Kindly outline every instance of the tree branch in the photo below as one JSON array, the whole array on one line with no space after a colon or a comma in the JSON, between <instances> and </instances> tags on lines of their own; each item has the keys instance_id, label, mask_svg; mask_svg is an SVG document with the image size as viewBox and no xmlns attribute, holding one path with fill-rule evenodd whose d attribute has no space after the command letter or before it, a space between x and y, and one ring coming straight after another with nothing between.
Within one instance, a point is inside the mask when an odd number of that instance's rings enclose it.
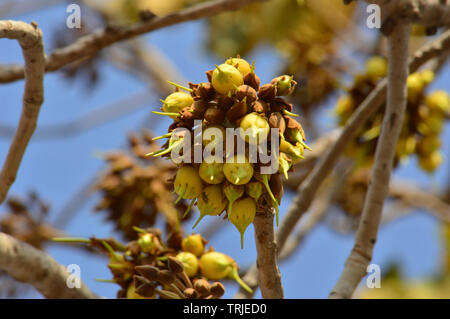
<instances>
[{"instance_id":1,"label":"tree branch","mask_svg":"<svg viewBox=\"0 0 450 319\"><path fill-rule=\"evenodd\" d=\"M450 5L448 1L436 0L399 0L395 1L377 0L366 0L366 2L379 5L382 9L381 12L383 24L389 24L388 33L398 25L407 22L420 24L428 27L433 27L446 26L450 25Z\"/></svg>"},{"instance_id":2,"label":"tree branch","mask_svg":"<svg viewBox=\"0 0 450 319\"><path fill-rule=\"evenodd\" d=\"M256 215L253 223L255 231L255 240L257 252L257 262L258 280L263 299L279 299L283 298L283 289L281 281L281 275L277 265L277 245L275 241L273 223L274 215L272 209L268 209L263 212Z\"/></svg>"},{"instance_id":3,"label":"tree branch","mask_svg":"<svg viewBox=\"0 0 450 319\"><path fill-rule=\"evenodd\" d=\"M358 229L355 236L355 243L349 257L347 258L344 269L337 283L329 295L330 298L350 298L361 280L366 274L366 270L371 260L380 222L382 209L385 199L388 194L390 177L396 146L402 125L406 106L406 82L408 74L408 46L411 27L409 23L397 24L388 39L388 85L386 110L383 120L380 138L377 144L374 163L371 173L371 179L365 201Z\"/></svg>"},{"instance_id":4,"label":"tree branch","mask_svg":"<svg viewBox=\"0 0 450 319\"><path fill-rule=\"evenodd\" d=\"M91 34L82 37L72 44L56 50L50 54L45 64L45 71L55 71L68 64L84 58L95 56L100 50L117 42L132 38L152 31L173 25L215 15L225 11L236 10L249 4L264 1L266 0L217 0L198 4L175 13L171 13L161 17L152 18L151 20L142 22L135 25L123 27L115 26L111 26L95 31ZM9 66L0 69L0 83L5 83L14 81L24 77L24 70L22 66Z\"/></svg>"},{"instance_id":5,"label":"tree branch","mask_svg":"<svg viewBox=\"0 0 450 319\"><path fill-rule=\"evenodd\" d=\"M84 284L79 288L68 288L67 281L69 274L64 267L56 262L53 258L25 243L21 242L10 236L0 232L0 268L17 280L34 286L41 294L47 298L75 299L98 298L95 294L90 291Z\"/></svg>"},{"instance_id":6,"label":"tree branch","mask_svg":"<svg viewBox=\"0 0 450 319\"><path fill-rule=\"evenodd\" d=\"M22 111L17 129L9 149L7 156L0 173L0 204L4 201L11 185L15 180L21 161L29 141L36 127L40 109L44 99L44 92L43 83L45 59L41 31L34 22L30 24L22 22L6 20L8 21L0 21L0 38L16 39L21 46L25 62L25 87L24 91Z\"/></svg>"}]
</instances>

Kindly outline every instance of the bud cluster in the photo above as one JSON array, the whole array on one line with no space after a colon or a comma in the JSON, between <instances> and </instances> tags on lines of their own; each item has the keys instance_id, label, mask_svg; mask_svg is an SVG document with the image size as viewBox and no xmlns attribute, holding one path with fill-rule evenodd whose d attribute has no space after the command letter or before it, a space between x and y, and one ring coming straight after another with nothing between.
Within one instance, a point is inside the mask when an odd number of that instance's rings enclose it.
<instances>
[{"instance_id":1,"label":"bud cluster","mask_svg":"<svg viewBox=\"0 0 450 319\"><path fill-rule=\"evenodd\" d=\"M417 156L420 167L427 172L432 173L444 160L440 151L441 146L440 135L445 119L450 115L450 97L444 90L437 90L429 93L425 92L426 87L434 80L434 72L429 69L409 75L407 82L407 109L396 149L394 161L395 167L400 162L406 160L413 154ZM387 74L387 64L384 58L378 57L372 57L367 61L365 73L356 75L353 85L347 89L347 94L341 97L336 104L335 111L340 125L344 125L355 110L374 88L379 80ZM355 139L351 142L345 152L354 159L361 166L368 165L372 163L383 120L384 106L362 127Z\"/></svg>"},{"instance_id":2,"label":"bud cluster","mask_svg":"<svg viewBox=\"0 0 450 319\"><path fill-rule=\"evenodd\" d=\"M174 182L174 190L181 199L192 200L188 210L196 203L200 216L194 228L205 215L217 216L226 211L226 216L236 227L241 234L241 240L247 227L253 222L256 212L273 207L276 211L278 224L278 209L283 191L280 173L288 179L288 173L294 164L303 158L305 148L309 149L302 126L293 118L298 115L291 113L293 106L282 97L292 94L296 85L292 76L285 75L274 78L270 83L261 85L259 77L255 73L255 67L240 57L229 59L214 69L206 72L208 81L196 84L190 82L188 88L171 82L176 87L175 92L165 98L160 112L153 113L168 116L174 120L168 129L168 133L156 138L168 138L162 149L147 155L170 157L179 166ZM220 134L210 137L203 133L200 148L202 152L206 149L212 149L213 156L202 159L201 163L177 163L170 153L186 141L188 135L192 139L195 135L195 123L201 123L202 131L213 127ZM267 145L277 160L274 174L267 174L263 169L266 164L261 161L259 154L254 162L250 160L251 149L256 149L260 154L262 145ZM224 148L230 138L228 134L223 134L231 128L237 130L245 145L244 153L236 148L231 152ZM195 156L196 146L195 141L187 152L183 147L183 154L189 159ZM179 127L190 133L179 133ZM274 152L274 142L278 146Z\"/></svg>"},{"instance_id":3,"label":"bud cluster","mask_svg":"<svg viewBox=\"0 0 450 319\"><path fill-rule=\"evenodd\" d=\"M170 192L171 185L166 181L172 177L177 169L173 164L144 156L150 151L156 150L158 146L156 142L152 141L152 137L147 131L140 136L129 134L128 141L131 152L117 151L107 153L103 156L108 165L94 188L101 193L101 199L96 207L96 211L105 211L108 215L108 219L114 222L116 229L121 231L129 240L136 236L132 226L146 227L154 224L159 213L163 214L169 230L178 228L178 216L185 211L187 206L182 202L174 205L173 196Z\"/></svg>"},{"instance_id":4,"label":"bud cluster","mask_svg":"<svg viewBox=\"0 0 450 319\"><path fill-rule=\"evenodd\" d=\"M48 213L50 208L48 204L41 199L36 193L31 192L24 198L11 196L5 201L5 205L3 207L4 211L0 212L0 232L13 236L21 241L29 244L38 249L44 249L45 243L53 237L59 235L59 231L48 223Z\"/></svg>"},{"instance_id":5,"label":"bud cluster","mask_svg":"<svg viewBox=\"0 0 450 319\"><path fill-rule=\"evenodd\" d=\"M118 293L118 298L138 299L145 298L182 299L209 299L222 297L225 292L224 286L220 281L226 279L231 279L236 281L245 289L251 293L251 289L241 280L238 274L238 265L232 258L222 253L215 251L212 247L206 248L207 241L200 234L192 234L183 238L180 232L172 232L165 244L162 239L160 230L153 228L145 229L134 227L137 238L124 245L112 238L102 239L93 237L89 239L67 238L54 238L54 241L72 243L87 243L90 247L95 248L108 255L109 259L108 267L113 275L113 280L98 280L100 281L117 283L122 288Z\"/></svg>"}]
</instances>

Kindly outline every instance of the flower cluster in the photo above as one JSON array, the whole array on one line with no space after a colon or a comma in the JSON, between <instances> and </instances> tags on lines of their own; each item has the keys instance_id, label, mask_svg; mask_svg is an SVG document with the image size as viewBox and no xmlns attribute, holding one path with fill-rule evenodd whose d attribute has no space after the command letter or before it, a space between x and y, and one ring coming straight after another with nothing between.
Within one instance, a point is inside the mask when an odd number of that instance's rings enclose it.
<instances>
[{"instance_id":1,"label":"flower cluster","mask_svg":"<svg viewBox=\"0 0 450 319\"><path fill-rule=\"evenodd\" d=\"M0 214L2 217L0 220L0 232L8 234L20 240L29 244L38 249L43 249L46 242L55 236L59 235L60 231L50 225L47 220L48 213L50 208L48 203L44 202L36 193L30 192L26 198L14 197L9 197L5 203L5 211Z\"/></svg>"},{"instance_id":2,"label":"flower cluster","mask_svg":"<svg viewBox=\"0 0 450 319\"><path fill-rule=\"evenodd\" d=\"M158 147L156 143L152 141L152 137L147 131L140 136L132 134L127 138L131 152L116 151L107 153L104 157L108 164L107 169L100 178L95 187L101 194L101 199L96 207L96 211L105 211L108 215L108 219L114 222L117 230L121 231L129 240L136 236L132 226L146 227L153 226L159 213L163 215L169 232L173 230L177 231L179 216L186 210L186 206L183 202L173 205L173 196L170 192L170 185L167 181L175 174L176 167L171 163L160 161L145 156L148 152L154 150Z\"/></svg>"},{"instance_id":3,"label":"flower cluster","mask_svg":"<svg viewBox=\"0 0 450 319\"><path fill-rule=\"evenodd\" d=\"M174 121L169 127L168 133L157 138L168 138L162 149L148 155L169 157L179 165L174 181L174 190L179 196L178 200L185 199L192 200L188 210L196 203L201 214L194 228L205 215L219 215L226 211L226 216L236 227L241 234L241 243L246 229L253 221L257 211L275 208L278 222L278 208L283 192L281 173L286 177L294 164L303 158L305 148L309 149L302 126L293 118L292 105L282 97L291 94L297 85L292 76L285 75L274 78L269 84L260 85L260 79L255 73L255 68L242 58L238 57L229 59L214 69L206 72L208 81L199 84L189 83L189 88L170 82L175 85L176 91L165 98L160 112L154 113L171 117ZM261 160L261 149L264 144L275 164L274 173L268 173L263 169L268 165ZM181 163L175 160L172 155L175 150L179 151L183 145L183 158L189 160ZM243 149L236 148L228 149L228 144L238 138L242 140ZM195 158L199 146L201 156L208 150L212 154L196 163ZM202 126L200 143L195 143L196 127ZM235 130L239 133L230 137L229 130ZM252 149L257 151L257 157L250 156ZM215 132L212 136L206 133L209 129ZM184 148L188 141L189 149ZM224 141L227 145L224 150Z\"/></svg>"},{"instance_id":4,"label":"flower cluster","mask_svg":"<svg viewBox=\"0 0 450 319\"><path fill-rule=\"evenodd\" d=\"M229 279L235 280L245 289L251 293L251 289L241 280L238 274L238 265L232 258L222 253L215 251L212 247L206 248L207 241L200 234L194 234L184 237L179 233L174 233L168 238L166 244L162 240L160 230L152 228L145 229L134 227L137 238L124 245L113 239L99 239L94 237L89 239L69 238L54 238L53 240L58 242L79 243L86 243L108 255L109 259L108 267L113 275L113 280L98 280L106 282L112 282L120 285L121 289L118 293L118 298L138 299L147 298L182 299L204 299L219 298L225 293L225 289L220 280Z\"/></svg>"},{"instance_id":5,"label":"flower cluster","mask_svg":"<svg viewBox=\"0 0 450 319\"><path fill-rule=\"evenodd\" d=\"M418 158L418 162L421 168L428 172L433 172L442 162L440 135L444 122L450 111L450 97L444 90L437 90L427 94L425 90L428 84L434 80L434 73L429 69L409 75L407 82L407 108L394 159L394 165L397 165L400 161L408 159L410 155L415 154ZM356 75L353 85L347 91L348 93L340 98L337 103L335 109L340 125L344 125L350 116L376 85L378 81L386 75L387 69L387 64L383 57L372 57L367 61L365 73ZM361 129L355 139L351 142L346 151L348 155L356 159L358 165L370 165L373 160L373 156L381 128L384 108L373 116Z\"/></svg>"}]
</instances>

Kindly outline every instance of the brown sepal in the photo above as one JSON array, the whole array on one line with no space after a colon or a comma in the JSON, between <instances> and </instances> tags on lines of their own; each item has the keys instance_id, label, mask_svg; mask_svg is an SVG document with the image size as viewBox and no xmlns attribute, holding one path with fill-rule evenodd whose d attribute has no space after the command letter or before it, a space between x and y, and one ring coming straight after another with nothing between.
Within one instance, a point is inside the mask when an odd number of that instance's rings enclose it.
<instances>
[{"instance_id":1,"label":"brown sepal","mask_svg":"<svg viewBox=\"0 0 450 319\"><path fill-rule=\"evenodd\" d=\"M217 105L219 109L224 111L225 112L226 112L232 107L235 102L233 98L229 96L225 95L221 95L217 100Z\"/></svg>"},{"instance_id":2,"label":"brown sepal","mask_svg":"<svg viewBox=\"0 0 450 319\"><path fill-rule=\"evenodd\" d=\"M240 101L242 102L237 102L228 110L226 114L226 118L232 123L233 123L240 118L247 114L247 103L244 101Z\"/></svg>"},{"instance_id":3,"label":"brown sepal","mask_svg":"<svg viewBox=\"0 0 450 319\"><path fill-rule=\"evenodd\" d=\"M224 111L214 108L208 108L205 113L204 115L204 119L210 124L220 124L224 121L225 115Z\"/></svg>"},{"instance_id":4,"label":"brown sepal","mask_svg":"<svg viewBox=\"0 0 450 319\"><path fill-rule=\"evenodd\" d=\"M277 93L276 85L270 84L265 84L261 86L258 92L258 97L263 100L269 102L275 98Z\"/></svg>"},{"instance_id":5,"label":"brown sepal","mask_svg":"<svg viewBox=\"0 0 450 319\"><path fill-rule=\"evenodd\" d=\"M261 82L259 77L253 72L248 72L244 77L244 84L248 85L255 89L255 90L259 90L260 84Z\"/></svg>"},{"instance_id":6,"label":"brown sepal","mask_svg":"<svg viewBox=\"0 0 450 319\"><path fill-rule=\"evenodd\" d=\"M279 129L279 134L284 134L284 132L286 128L286 124L284 119L281 113L279 112L274 112L270 114L268 122L269 122L270 127Z\"/></svg>"},{"instance_id":7,"label":"brown sepal","mask_svg":"<svg viewBox=\"0 0 450 319\"><path fill-rule=\"evenodd\" d=\"M263 113L264 114L268 112L270 108L269 105L269 104L262 100L256 100L251 106L252 110L255 112L259 113Z\"/></svg>"},{"instance_id":8,"label":"brown sepal","mask_svg":"<svg viewBox=\"0 0 450 319\"><path fill-rule=\"evenodd\" d=\"M208 70L210 71L206 71L205 73L209 82L213 81L212 80L212 76L213 70Z\"/></svg>"},{"instance_id":9,"label":"brown sepal","mask_svg":"<svg viewBox=\"0 0 450 319\"><path fill-rule=\"evenodd\" d=\"M240 101L241 101L245 98L247 103L251 104L252 103L257 100L257 94L256 90L252 87L244 84L238 87L236 93L236 98Z\"/></svg>"},{"instance_id":10,"label":"brown sepal","mask_svg":"<svg viewBox=\"0 0 450 319\"><path fill-rule=\"evenodd\" d=\"M291 112L293 107L292 104L288 103L287 101L280 97L275 97L270 103L270 107L271 111L275 112L279 112L285 109L290 112Z\"/></svg>"}]
</instances>

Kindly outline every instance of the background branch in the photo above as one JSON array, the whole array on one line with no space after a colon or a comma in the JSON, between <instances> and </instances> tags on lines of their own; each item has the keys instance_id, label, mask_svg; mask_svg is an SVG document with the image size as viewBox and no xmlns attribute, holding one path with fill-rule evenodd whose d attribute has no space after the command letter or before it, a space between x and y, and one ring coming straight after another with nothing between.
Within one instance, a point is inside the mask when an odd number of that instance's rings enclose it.
<instances>
[{"instance_id":1,"label":"background branch","mask_svg":"<svg viewBox=\"0 0 450 319\"><path fill-rule=\"evenodd\" d=\"M361 280L366 274L367 267L371 260L380 222L383 205L389 190L389 183L395 150L403 121L406 104L406 82L408 74L408 46L411 26L408 22L396 26L388 39L388 81L387 104L382 126L380 138L377 144L374 163L371 173L371 179L366 197L358 229L355 236L355 243L351 252L345 263L344 269L338 281L328 297L332 298L350 298Z\"/></svg>"},{"instance_id":2,"label":"background branch","mask_svg":"<svg viewBox=\"0 0 450 319\"><path fill-rule=\"evenodd\" d=\"M139 92L113 102L108 105L95 109L83 115L78 118L65 123L49 125L44 125L37 128L33 136L33 140L41 140L63 138L68 138L87 131L91 129L107 123L123 116L144 106L150 100L152 96L148 90L143 90ZM7 124L0 124L0 138L11 138L14 133L14 127Z\"/></svg>"},{"instance_id":3,"label":"background branch","mask_svg":"<svg viewBox=\"0 0 450 319\"><path fill-rule=\"evenodd\" d=\"M22 159L29 141L36 127L40 109L44 99L44 92L43 83L45 59L42 38L42 33L35 22L29 24L22 22L7 20L9 21L0 21L0 38L16 39L21 46L25 62L25 87L24 91L22 111L17 129L11 144L0 174L0 205L5 199L10 187L14 182Z\"/></svg>"},{"instance_id":4,"label":"background branch","mask_svg":"<svg viewBox=\"0 0 450 319\"><path fill-rule=\"evenodd\" d=\"M83 284L80 288L68 288L67 281L69 275L64 266L60 265L51 257L39 250L10 236L0 232L0 268L6 272L18 281L27 283L35 287L46 298L76 299L99 298L94 294Z\"/></svg>"},{"instance_id":5,"label":"background branch","mask_svg":"<svg viewBox=\"0 0 450 319\"><path fill-rule=\"evenodd\" d=\"M406 206L425 209L426 210L438 219L448 223L450 222L450 206L437 196L433 194L427 192L417 187L410 183L406 182L394 182L390 186L389 195L399 200Z\"/></svg>"},{"instance_id":6,"label":"background branch","mask_svg":"<svg viewBox=\"0 0 450 319\"><path fill-rule=\"evenodd\" d=\"M46 61L45 66L45 71L55 71L68 64L85 58L95 56L100 50L117 42L132 38L158 29L185 22L203 18L215 15L225 11L236 10L249 4L263 1L265 0L217 0L198 4L175 13L171 13L161 17L155 17L147 21L142 22L135 25L123 27L117 26L111 26L95 31L91 34L82 37L73 43L65 47L55 50L51 53ZM0 83L11 82L20 79L24 77L24 69L20 66L8 66L0 69Z\"/></svg>"}]
</instances>

